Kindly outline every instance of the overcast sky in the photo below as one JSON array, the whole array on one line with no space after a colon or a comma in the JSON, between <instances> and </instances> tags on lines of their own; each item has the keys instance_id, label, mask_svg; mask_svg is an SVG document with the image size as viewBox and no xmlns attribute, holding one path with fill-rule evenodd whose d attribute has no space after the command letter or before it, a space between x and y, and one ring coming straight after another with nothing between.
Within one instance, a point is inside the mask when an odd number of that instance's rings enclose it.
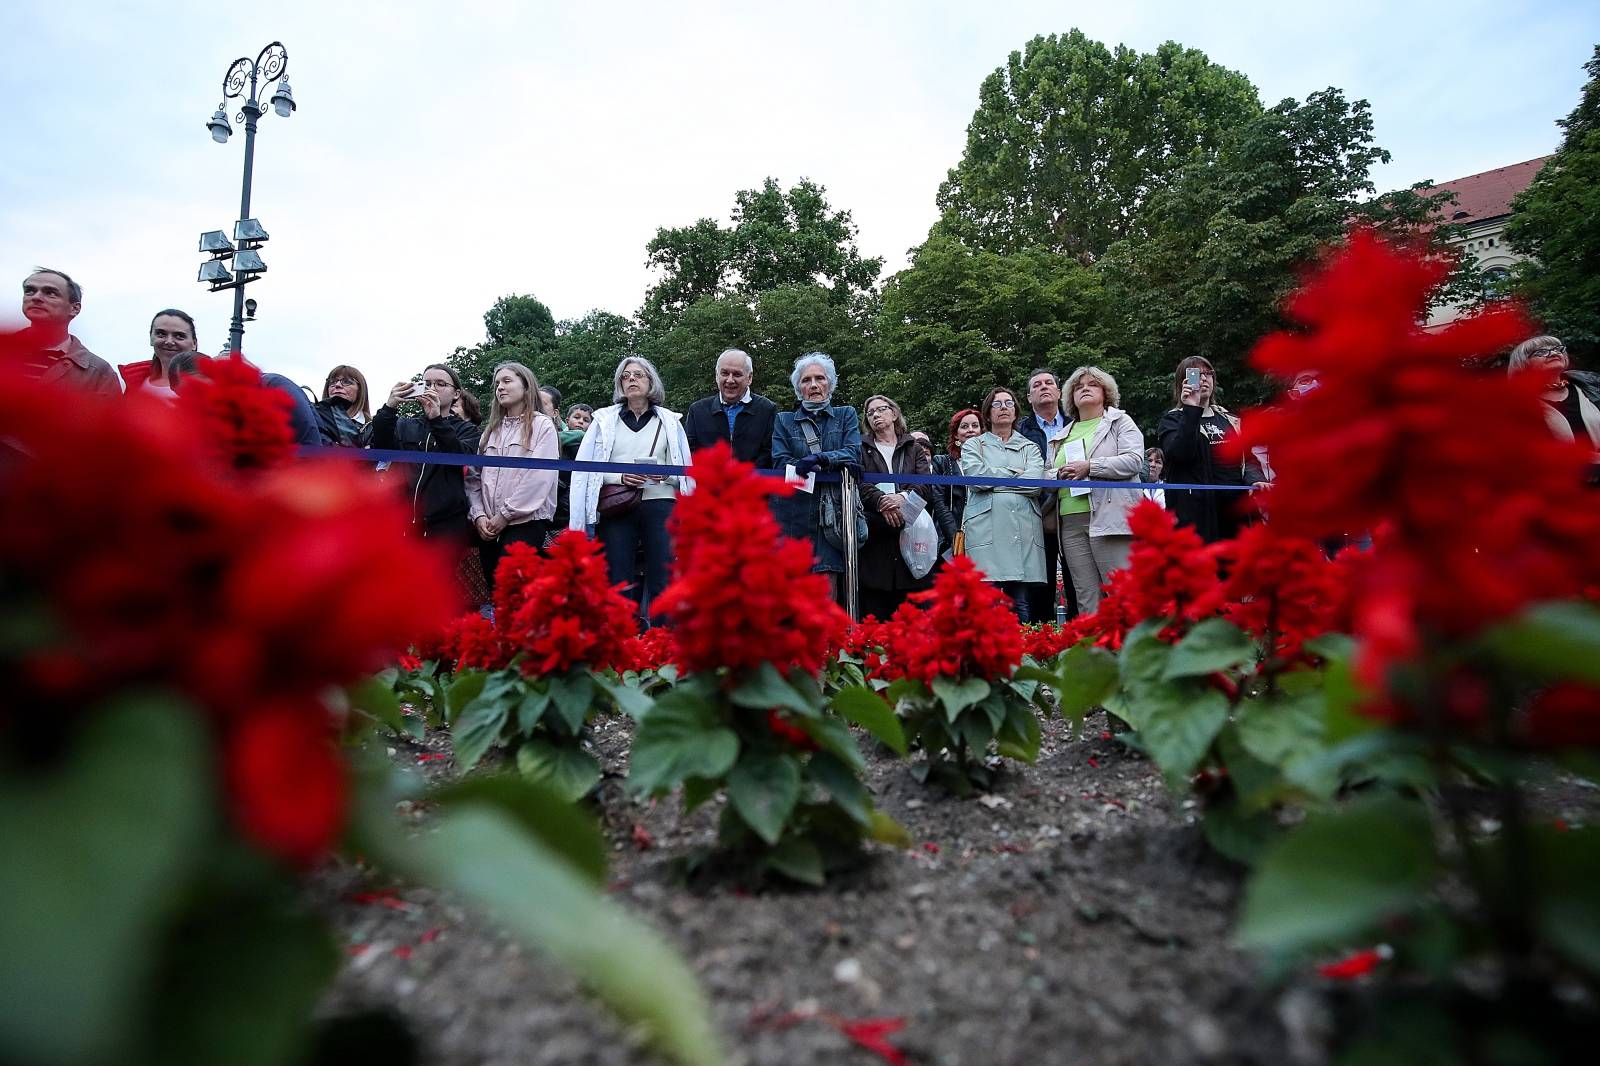
<instances>
[{"instance_id":1,"label":"overcast sky","mask_svg":"<svg viewBox=\"0 0 1600 1066\"><path fill-rule=\"evenodd\" d=\"M1581 68L1600 36L1600 5L1590 2L1318 5L1259 3L865 0L800 4L674 3L413 2L79 3L5 5L0 14L0 272L19 281L38 262L70 271L87 292L74 332L113 364L146 357L149 316L167 305L191 311L207 352L225 341L232 294L211 294L195 281L198 233L233 225L244 153L242 127L221 147L205 131L228 63L279 38L287 47L296 114L261 120L252 211L270 233L267 276L247 290L261 305L244 347L253 361L318 386L328 366L347 361L366 369L374 391L483 335L482 314L503 293L534 293L562 319L597 308L632 314L650 280L643 249L657 228L727 215L735 192L775 175L786 187L804 175L826 186L832 205L853 212L863 251L898 269L935 218L934 191L960 156L981 80L1034 35L1071 30L1146 51L1171 38L1249 76L1267 104L1334 85L1373 104L1378 142L1395 156L1376 176L1381 189L1461 176L1550 153L1585 78Z\"/></svg>"}]
</instances>

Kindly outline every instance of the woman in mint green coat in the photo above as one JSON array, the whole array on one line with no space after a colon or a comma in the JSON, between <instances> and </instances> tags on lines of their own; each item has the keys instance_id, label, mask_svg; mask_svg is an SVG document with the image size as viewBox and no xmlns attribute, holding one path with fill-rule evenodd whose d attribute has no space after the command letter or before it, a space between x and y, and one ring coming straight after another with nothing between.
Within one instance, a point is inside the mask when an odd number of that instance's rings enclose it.
<instances>
[{"instance_id":1,"label":"woman in mint green coat","mask_svg":"<svg viewBox=\"0 0 1600 1066\"><path fill-rule=\"evenodd\" d=\"M1037 498L1041 490L1036 487L998 487L970 486L962 522L966 553L986 576L1010 597L1019 619L1028 622L1026 586L1046 581L1043 524ZM964 442L961 451L961 470L964 475L1040 480L1045 477L1044 458L1038 447L1015 430L1022 409L1016 393L1003 386L991 389L978 411L985 432Z\"/></svg>"}]
</instances>

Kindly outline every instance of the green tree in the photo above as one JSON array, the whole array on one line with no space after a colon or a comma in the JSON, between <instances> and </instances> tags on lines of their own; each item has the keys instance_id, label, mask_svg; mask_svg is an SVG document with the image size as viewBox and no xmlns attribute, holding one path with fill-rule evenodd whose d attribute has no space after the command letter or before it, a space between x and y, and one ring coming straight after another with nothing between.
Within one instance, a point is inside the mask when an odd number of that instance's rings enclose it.
<instances>
[{"instance_id":1,"label":"green tree","mask_svg":"<svg viewBox=\"0 0 1600 1066\"><path fill-rule=\"evenodd\" d=\"M833 290L819 285L787 285L758 293L752 300L733 293L700 298L685 311L674 326L641 343L641 350L654 361L667 387L668 405L677 410L714 391L714 358L727 347L748 351L755 365L754 391L768 396L782 408L794 403L789 377L794 360L808 351L823 351L833 357L841 372L839 403L854 403L867 394L852 386L863 368L871 363L872 342L854 314L835 300Z\"/></svg>"},{"instance_id":2,"label":"green tree","mask_svg":"<svg viewBox=\"0 0 1600 1066\"><path fill-rule=\"evenodd\" d=\"M486 341L472 347L458 347L445 361L461 378L463 387L483 401L491 394L493 368L500 363L513 361L536 367L542 353L554 346L556 339L555 321L548 307L531 295L509 295L499 298L485 315Z\"/></svg>"},{"instance_id":3,"label":"green tree","mask_svg":"<svg viewBox=\"0 0 1600 1066\"><path fill-rule=\"evenodd\" d=\"M1102 359L1100 320L1104 314L1101 286L1096 271L1059 252L1034 247L1011 256L975 249L946 235L934 235L914 253L912 264L885 285L878 321L882 355L864 375L863 394L880 391L897 399L911 424L939 438L950 414L963 407L977 405L988 388L1001 383L1022 389L1031 370L1046 366L1062 374L1083 363Z\"/></svg>"},{"instance_id":4,"label":"green tree","mask_svg":"<svg viewBox=\"0 0 1600 1066\"><path fill-rule=\"evenodd\" d=\"M580 318L556 323L554 345L539 357L533 368L542 384L552 385L561 391L564 405L582 401L598 408L612 402L614 369L621 358L635 347L636 327L630 319L607 311L593 310Z\"/></svg>"},{"instance_id":5,"label":"green tree","mask_svg":"<svg viewBox=\"0 0 1600 1066\"><path fill-rule=\"evenodd\" d=\"M1511 247L1532 259L1518 266L1514 281L1546 328L1580 352L1591 353L1600 348L1600 48L1598 44L1585 67L1590 76L1578 105L1560 124L1564 130L1563 142L1532 183L1513 203L1514 215L1506 230Z\"/></svg>"},{"instance_id":6,"label":"green tree","mask_svg":"<svg viewBox=\"0 0 1600 1066\"><path fill-rule=\"evenodd\" d=\"M1006 254L1037 246L1093 260L1119 239L1140 233L1143 212L1152 195L1166 187L1185 167L1214 155L1227 132L1260 113L1257 91L1245 76L1212 63L1202 52L1168 42L1146 55L1119 45L1114 52L1075 29L1066 35L1037 36L983 81L962 160L939 189L940 229L971 245Z\"/></svg>"},{"instance_id":7,"label":"green tree","mask_svg":"<svg viewBox=\"0 0 1600 1066\"><path fill-rule=\"evenodd\" d=\"M1216 365L1225 403L1236 409L1265 399L1273 390L1246 365L1249 352L1261 335L1281 326L1280 303L1298 281L1298 271L1341 237L1364 195L1371 193L1370 168L1389 154L1372 144L1372 118L1367 101L1348 102L1337 88L1311 94L1304 103L1289 99L1261 113L1224 138L1215 159L1191 161L1146 207L1144 231L1115 244L1102 262L1110 309L1108 370L1119 366L1124 405L1148 434L1169 405L1173 368L1182 357L1201 354Z\"/></svg>"},{"instance_id":8,"label":"green tree","mask_svg":"<svg viewBox=\"0 0 1600 1066\"><path fill-rule=\"evenodd\" d=\"M804 178L786 193L775 179L768 177L760 188L736 192L731 227L723 228L713 220L703 218L690 227L661 228L647 246L647 265L662 272L647 292L639 317L647 329L658 336L671 329L694 302L717 295L736 295L752 303L760 293L784 286L823 285L834 302L859 306L867 298L882 266L882 259L863 257L856 243L857 229L849 212L830 208L824 188Z\"/></svg>"}]
</instances>

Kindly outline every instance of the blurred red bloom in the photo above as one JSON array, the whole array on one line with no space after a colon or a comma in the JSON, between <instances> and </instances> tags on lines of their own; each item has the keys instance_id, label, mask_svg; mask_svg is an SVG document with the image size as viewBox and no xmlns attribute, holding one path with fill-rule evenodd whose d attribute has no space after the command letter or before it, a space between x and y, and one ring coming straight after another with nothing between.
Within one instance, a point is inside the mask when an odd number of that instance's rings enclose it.
<instances>
[{"instance_id":1,"label":"blurred red bloom","mask_svg":"<svg viewBox=\"0 0 1600 1066\"><path fill-rule=\"evenodd\" d=\"M1345 614L1346 580L1344 568L1329 561L1321 546L1307 539L1282 536L1271 523L1249 526L1235 539L1215 546L1226 576L1195 604L1198 614L1217 612L1259 640L1272 642L1265 654L1289 661L1301 655L1305 641L1332 631Z\"/></svg>"},{"instance_id":2,"label":"blurred red bloom","mask_svg":"<svg viewBox=\"0 0 1600 1066\"><path fill-rule=\"evenodd\" d=\"M563 673L579 665L604 669L625 653L629 641L637 635L636 605L610 583L601 545L580 531L562 532L542 554L531 545L515 544L508 548L497 569L495 627L505 653L520 657L521 672L530 676Z\"/></svg>"},{"instance_id":3,"label":"blurred red bloom","mask_svg":"<svg viewBox=\"0 0 1600 1066\"><path fill-rule=\"evenodd\" d=\"M329 843L340 819L316 816L343 779L325 742L332 724L320 694L381 665L449 616L449 598L415 591L450 587L449 567L432 546L401 535L408 517L387 492L351 469L306 463L240 480L233 460L208 446L214 424L196 409L39 390L20 402L7 430L21 452L0 469L0 511L27 519L0 524L0 600L10 616L36 619L38 640L24 651L0 650L0 666L11 680L9 698L0 705L0 743L24 759L48 757L51 746L67 741L80 716L119 692L138 687L164 688L189 698L206 712L227 755L230 806L241 829L279 855L302 862L312 837ZM251 811L263 795L284 796L305 787L305 808L289 812ZM292 733L304 747L305 766L280 756ZM287 423L259 435L287 442Z\"/></svg>"},{"instance_id":4,"label":"blurred red bloom","mask_svg":"<svg viewBox=\"0 0 1600 1066\"><path fill-rule=\"evenodd\" d=\"M654 609L671 619L680 662L686 671L706 671L724 667L737 672L769 662L783 672L798 668L816 673L849 625L849 618L830 598L827 578L813 572L810 544L782 538L766 501L769 496L792 491L779 480L757 476L752 465L735 460L727 446L722 443L696 453L691 471L696 490L678 499L670 523L676 554L672 580Z\"/></svg>"},{"instance_id":5,"label":"blurred red bloom","mask_svg":"<svg viewBox=\"0 0 1600 1066\"><path fill-rule=\"evenodd\" d=\"M225 778L231 811L242 834L259 846L302 867L312 864L336 842L346 820L347 782L344 762L334 745L331 724L321 703L277 704L251 708L228 735L225 745Z\"/></svg>"},{"instance_id":6,"label":"blurred red bloom","mask_svg":"<svg viewBox=\"0 0 1600 1066\"><path fill-rule=\"evenodd\" d=\"M1575 683L1561 683L1534 696L1520 724L1520 739L1533 746L1543 748L1586 747L1600 747L1600 690Z\"/></svg>"},{"instance_id":7,"label":"blurred red bloom","mask_svg":"<svg viewBox=\"0 0 1600 1066\"><path fill-rule=\"evenodd\" d=\"M290 429L291 398L281 390L261 384L261 372L237 354L226 357L202 358L196 374L184 378L178 401L202 425L205 442L224 463L241 473L277 467L294 456L295 448Z\"/></svg>"}]
</instances>

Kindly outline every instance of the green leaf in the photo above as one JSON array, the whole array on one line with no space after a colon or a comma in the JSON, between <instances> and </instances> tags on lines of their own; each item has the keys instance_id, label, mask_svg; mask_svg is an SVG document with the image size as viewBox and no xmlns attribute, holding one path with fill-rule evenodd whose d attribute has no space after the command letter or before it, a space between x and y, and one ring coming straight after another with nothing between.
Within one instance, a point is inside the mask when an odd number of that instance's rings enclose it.
<instances>
[{"instance_id":1,"label":"green leaf","mask_svg":"<svg viewBox=\"0 0 1600 1066\"><path fill-rule=\"evenodd\" d=\"M1031 764L1036 761L1042 740L1042 733L1039 720L1029 704L1012 702L1008 705L1005 720L996 735L997 752L1001 755Z\"/></svg>"},{"instance_id":2,"label":"green leaf","mask_svg":"<svg viewBox=\"0 0 1600 1066\"><path fill-rule=\"evenodd\" d=\"M980 758L984 756L995 735L995 728L988 714L977 708L962 714L954 724L956 733L966 744L969 756Z\"/></svg>"},{"instance_id":3,"label":"green leaf","mask_svg":"<svg viewBox=\"0 0 1600 1066\"><path fill-rule=\"evenodd\" d=\"M1429 819L1420 804L1388 796L1326 814L1316 814L1265 852L1249 885L1238 933L1241 944L1252 949L1293 952L1336 945L1368 934L1387 919L1423 904L1440 867Z\"/></svg>"},{"instance_id":4,"label":"green leaf","mask_svg":"<svg viewBox=\"0 0 1600 1066\"><path fill-rule=\"evenodd\" d=\"M768 852L764 859L765 864L777 872L795 881L820 888L826 883L821 853L815 843L803 837L790 837Z\"/></svg>"},{"instance_id":5,"label":"green leaf","mask_svg":"<svg viewBox=\"0 0 1600 1066\"><path fill-rule=\"evenodd\" d=\"M1210 846L1220 854L1243 865L1253 865L1279 831L1276 820L1270 811L1260 810L1248 812L1238 803L1228 803L1207 810L1201 821L1202 830Z\"/></svg>"},{"instance_id":6,"label":"green leaf","mask_svg":"<svg viewBox=\"0 0 1600 1066\"><path fill-rule=\"evenodd\" d=\"M981 701L989 695L991 688L986 680L979 678L970 678L958 681L954 681L941 677L936 677L931 681L932 694L942 702L948 721L955 723L962 711Z\"/></svg>"},{"instance_id":7,"label":"green leaf","mask_svg":"<svg viewBox=\"0 0 1600 1066\"><path fill-rule=\"evenodd\" d=\"M1553 602L1534 607L1517 620L1495 630L1484 639L1494 653L1508 664L1532 671L1546 678L1577 680L1600 685L1600 608L1582 602Z\"/></svg>"},{"instance_id":8,"label":"green leaf","mask_svg":"<svg viewBox=\"0 0 1600 1066\"><path fill-rule=\"evenodd\" d=\"M506 705L498 699L487 699L481 697L467 705L453 723L451 731L456 760L463 773L471 769L499 737L509 715Z\"/></svg>"},{"instance_id":9,"label":"green leaf","mask_svg":"<svg viewBox=\"0 0 1600 1066\"><path fill-rule=\"evenodd\" d=\"M1535 922L1543 937L1574 963L1594 975L1600 975L1600 863L1600 828L1591 827L1565 832L1541 826L1533 836L1540 858L1539 868L1546 878L1532 893L1536 901Z\"/></svg>"},{"instance_id":10,"label":"green leaf","mask_svg":"<svg viewBox=\"0 0 1600 1066\"><path fill-rule=\"evenodd\" d=\"M575 668L563 675L553 675L547 679L553 707L567 727L569 735L575 736L580 732L594 701L594 683L588 671L581 668Z\"/></svg>"},{"instance_id":11,"label":"green leaf","mask_svg":"<svg viewBox=\"0 0 1600 1066\"><path fill-rule=\"evenodd\" d=\"M908 747L903 728L892 708L883 697L864 685L852 685L840 689L832 698L832 708L846 720L862 728L904 758L907 753Z\"/></svg>"},{"instance_id":12,"label":"green leaf","mask_svg":"<svg viewBox=\"0 0 1600 1066\"><path fill-rule=\"evenodd\" d=\"M877 842L901 848L912 847L913 841L908 831L896 820L881 810L874 809L871 814L871 823L868 838Z\"/></svg>"},{"instance_id":13,"label":"green leaf","mask_svg":"<svg viewBox=\"0 0 1600 1066\"><path fill-rule=\"evenodd\" d=\"M649 711L652 705L651 697L636 685L625 680L615 680L596 673L593 677L594 684L610 696L620 710L636 721L641 720Z\"/></svg>"},{"instance_id":14,"label":"green leaf","mask_svg":"<svg viewBox=\"0 0 1600 1066\"><path fill-rule=\"evenodd\" d=\"M682 788L685 813L689 813L713 797L721 787L720 782L698 777L689 777L684 780Z\"/></svg>"},{"instance_id":15,"label":"green leaf","mask_svg":"<svg viewBox=\"0 0 1600 1066\"><path fill-rule=\"evenodd\" d=\"M607 874L607 844L593 818L571 802L563 799L549 785L509 773L475 775L431 790L426 799L446 811L477 806L496 811L511 818L548 848L570 863L596 886L604 885Z\"/></svg>"},{"instance_id":16,"label":"green leaf","mask_svg":"<svg viewBox=\"0 0 1600 1066\"><path fill-rule=\"evenodd\" d=\"M148 1061L179 1066L199 1066L224 1062L241 1066L273 1066L300 1061L310 1038L312 1013L339 966L340 955L321 917L307 910L290 891L263 891L279 886L266 872L248 863L244 875L255 883L220 887L208 883L171 934L148 1027L155 1045Z\"/></svg>"},{"instance_id":17,"label":"green leaf","mask_svg":"<svg viewBox=\"0 0 1600 1066\"><path fill-rule=\"evenodd\" d=\"M400 701L391 683L386 683L378 677L368 677L348 689L347 694L351 709L364 712L398 734L407 734L406 716L402 712Z\"/></svg>"},{"instance_id":18,"label":"green leaf","mask_svg":"<svg viewBox=\"0 0 1600 1066\"><path fill-rule=\"evenodd\" d=\"M1267 809L1281 797L1284 791L1285 778L1277 766L1261 761L1247 751L1239 739L1239 730L1236 722L1225 726L1217 735L1216 744L1237 796L1237 805L1245 814Z\"/></svg>"},{"instance_id":19,"label":"green leaf","mask_svg":"<svg viewBox=\"0 0 1600 1066\"><path fill-rule=\"evenodd\" d=\"M806 769L809 776L827 790L832 799L855 821L862 826L871 826L872 805L865 785L851 768L829 752L817 752L809 761Z\"/></svg>"},{"instance_id":20,"label":"green leaf","mask_svg":"<svg viewBox=\"0 0 1600 1066\"><path fill-rule=\"evenodd\" d=\"M1273 766L1284 766L1318 755L1323 749L1324 715L1327 697L1320 691L1313 691L1297 696L1281 696L1248 700L1240 708L1237 725L1240 742L1253 756Z\"/></svg>"},{"instance_id":21,"label":"green leaf","mask_svg":"<svg viewBox=\"0 0 1600 1066\"><path fill-rule=\"evenodd\" d=\"M443 690L443 698L440 710L452 722L475 700L483 694L489 675L482 670L468 670L457 673L452 681ZM438 685L434 684L434 691L438 692Z\"/></svg>"},{"instance_id":22,"label":"green leaf","mask_svg":"<svg viewBox=\"0 0 1600 1066\"><path fill-rule=\"evenodd\" d=\"M734 765L727 778L728 795L733 807L748 826L770 845L775 845L782 836L786 822L799 799L801 788L801 776L799 762L794 756L774 753L748 752Z\"/></svg>"},{"instance_id":23,"label":"green leaf","mask_svg":"<svg viewBox=\"0 0 1600 1066\"><path fill-rule=\"evenodd\" d=\"M565 801L574 802L584 797L600 779L601 773L600 765L594 756L571 744L557 744L543 738L537 737L524 740L518 749L516 760L519 772L529 780L545 783Z\"/></svg>"},{"instance_id":24,"label":"green leaf","mask_svg":"<svg viewBox=\"0 0 1600 1066\"><path fill-rule=\"evenodd\" d=\"M488 809L470 808L446 814L432 832L411 838L373 832L372 839L388 846L376 857L384 867L415 880L455 893L571 971L622 1018L640 1023L663 1052L682 1066L717 1066L722 1062L707 1003L691 968L651 929L597 892L589 879L505 815Z\"/></svg>"},{"instance_id":25,"label":"green leaf","mask_svg":"<svg viewBox=\"0 0 1600 1066\"><path fill-rule=\"evenodd\" d=\"M1255 645L1248 636L1234 624L1218 618L1203 620L1193 627L1172 650L1162 675L1165 680L1207 675L1252 661L1256 654Z\"/></svg>"},{"instance_id":26,"label":"green leaf","mask_svg":"<svg viewBox=\"0 0 1600 1066\"><path fill-rule=\"evenodd\" d=\"M516 714L517 732L523 736L532 736L536 730L551 702L551 694L548 685L540 682L529 682L523 695L517 705Z\"/></svg>"},{"instance_id":27,"label":"green leaf","mask_svg":"<svg viewBox=\"0 0 1600 1066\"><path fill-rule=\"evenodd\" d=\"M729 692L729 698L736 705L760 710L773 709L785 709L794 711L803 716L814 716L817 712L816 702L790 684L772 664L764 662L754 671L746 675L738 686Z\"/></svg>"},{"instance_id":28,"label":"green leaf","mask_svg":"<svg viewBox=\"0 0 1600 1066\"><path fill-rule=\"evenodd\" d=\"M1330 632L1312 638L1304 642L1303 646L1305 650L1329 662L1346 662L1354 657L1356 650L1356 643L1353 637L1347 634Z\"/></svg>"},{"instance_id":29,"label":"green leaf","mask_svg":"<svg viewBox=\"0 0 1600 1066\"><path fill-rule=\"evenodd\" d=\"M824 750L836 756L858 773L864 771L866 765L855 738L843 721L830 716L799 718L794 722L802 729Z\"/></svg>"},{"instance_id":30,"label":"green leaf","mask_svg":"<svg viewBox=\"0 0 1600 1066\"><path fill-rule=\"evenodd\" d=\"M217 798L213 792L214 760L198 713L152 701L88 712L84 728L61 764L46 776L0 778L0 836L6 854L0 872L0 1048L14 1061L110 1062L119 1060L139 1023L153 960L167 921L180 906L215 825Z\"/></svg>"},{"instance_id":31,"label":"green leaf","mask_svg":"<svg viewBox=\"0 0 1600 1066\"><path fill-rule=\"evenodd\" d=\"M902 677L893 681L883 690L882 695L890 704L898 709L899 703L903 700L925 700L930 698L930 694L926 686L919 680L907 677Z\"/></svg>"},{"instance_id":32,"label":"green leaf","mask_svg":"<svg viewBox=\"0 0 1600 1066\"><path fill-rule=\"evenodd\" d=\"M1092 710L1101 705L1116 689L1120 673L1116 657L1105 649L1086 644L1079 644L1065 652L1059 661L1059 682L1056 686L1062 715L1079 721Z\"/></svg>"},{"instance_id":33,"label":"green leaf","mask_svg":"<svg viewBox=\"0 0 1600 1066\"><path fill-rule=\"evenodd\" d=\"M697 691L680 686L662 695L638 726L632 746L628 778L630 789L638 795L667 790L689 777L719 779L732 767L739 751L739 740L733 732L720 724L713 706Z\"/></svg>"},{"instance_id":34,"label":"green leaf","mask_svg":"<svg viewBox=\"0 0 1600 1066\"><path fill-rule=\"evenodd\" d=\"M1143 708L1143 721L1138 730L1139 739L1151 757L1163 771L1170 787L1180 788L1185 786L1229 716L1229 702L1222 694L1208 688L1159 690L1147 697L1149 704Z\"/></svg>"}]
</instances>

